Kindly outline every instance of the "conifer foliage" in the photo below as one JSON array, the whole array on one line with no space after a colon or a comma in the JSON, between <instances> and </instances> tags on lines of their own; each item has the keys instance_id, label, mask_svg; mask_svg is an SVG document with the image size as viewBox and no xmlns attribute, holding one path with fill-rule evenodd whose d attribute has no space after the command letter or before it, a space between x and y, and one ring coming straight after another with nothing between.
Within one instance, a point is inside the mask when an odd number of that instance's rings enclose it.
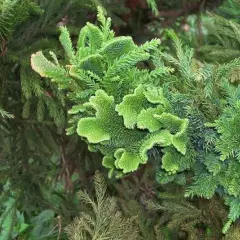
<instances>
[{"instance_id":1,"label":"conifer foliage","mask_svg":"<svg viewBox=\"0 0 240 240\"><path fill-rule=\"evenodd\" d=\"M151 71L137 66L142 62L152 59L159 46L159 40L155 39L140 46L135 45L131 37L114 37L114 33L110 29L110 19L103 16L103 11L99 8L98 18L101 24L101 28L89 23L82 29L79 35L76 52L73 48L67 28L61 28L60 41L64 47L69 64L65 66L48 61L41 52L34 54L31 59L32 68L43 77L48 77L58 84L61 89L69 91L68 95L75 103L69 114L76 115L70 121L77 120L77 133L86 139L91 149L100 151L104 155L103 165L110 169L109 175L117 175L137 170L140 164L146 163L148 159L148 152L155 146L164 148L163 169L167 172L176 172L180 166L173 162L173 155L185 155L187 142L188 141L186 133L188 123L188 119L181 119L172 114L172 107L164 95L163 89L158 84L158 78L170 71L168 67L157 67ZM67 130L69 134L76 129L74 125Z\"/></svg>"},{"instance_id":2,"label":"conifer foliage","mask_svg":"<svg viewBox=\"0 0 240 240\"><path fill-rule=\"evenodd\" d=\"M203 15L207 25L202 28L200 16L195 18L199 36L204 35L196 50L184 44L182 37L188 30L186 15L202 11L208 6L216 6L223 1L181 1L177 1L134 0L130 1L118 0L60 0L56 1L42 0L0 0L0 138L1 142L0 191L0 240L17 239L74 239L107 239L111 240L124 239L146 240L167 239L238 239L239 233L238 223L240 216L240 139L239 135L240 117L240 21L240 0L226 0L216 12ZM153 23L159 28L164 25L184 26L185 33L176 34L173 30L161 28L154 36L162 34L161 39L154 39L144 42L146 26ZM94 176L95 191L91 191L92 186L90 179L98 168L108 173L109 178L107 184L99 171ZM126 35L125 31L132 33L132 37L119 35ZM146 10L148 5L154 14ZM204 40L208 44L201 46Z\"/></svg>"},{"instance_id":3,"label":"conifer foliage","mask_svg":"<svg viewBox=\"0 0 240 240\"><path fill-rule=\"evenodd\" d=\"M113 32L110 28L110 19L105 17L103 11L99 7L98 18L101 27L88 23L80 32L76 48L74 48L67 28L61 27L60 41L65 51L67 63L60 63L52 51L50 54L54 60L50 61L40 51L32 55L31 60L32 68L42 76L49 78L56 83L61 91L66 92L73 104L70 114L68 133L72 134L76 131L87 143L91 151L100 151L103 155L103 165L110 169L109 176L120 177L127 173L137 170L140 164L144 164L148 161L150 152L157 150L156 160L159 167L157 178L159 183L164 184L174 181L184 186L190 171L194 175L188 185L185 193L186 197L198 196L210 199L217 193L224 198L225 202L230 208L228 220L223 229L224 234L228 230L231 224L240 216L239 205L239 179L238 175L239 149L238 123L239 119L239 88L231 83L232 72L238 70L240 66L240 59L236 58L224 64L201 63L194 59L194 50L183 44L172 30L166 31L173 41L176 52L176 56L159 51L159 40L155 39L139 46L135 45L131 37L115 37ZM234 29L232 33L235 39L239 32L238 25L230 22L227 24ZM147 69L143 64L147 61L153 63L153 68ZM173 74L169 65L173 66L177 71Z\"/></svg>"},{"instance_id":4,"label":"conifer foliage","mask_svg":"<svg viewBox=\"0 0 240 240\"><path fill-rule=\"evenodd\" d=\"M79 217L76 218L66 229L70 240L110 240L114 239L125 240L138 240L138 229L134 223L135 217L133 216L130 218L125 217L119 209L117 205L117 200L113 197L107 196L107 189L106 184L102 175L98 172L96 172L94 179L95 190L96 194L96 201L90 197L86 191L81 191L77 194L79 198L82 203L90 206L91 210L87 212L81 212Z\"/></svg>"}]
</instances>

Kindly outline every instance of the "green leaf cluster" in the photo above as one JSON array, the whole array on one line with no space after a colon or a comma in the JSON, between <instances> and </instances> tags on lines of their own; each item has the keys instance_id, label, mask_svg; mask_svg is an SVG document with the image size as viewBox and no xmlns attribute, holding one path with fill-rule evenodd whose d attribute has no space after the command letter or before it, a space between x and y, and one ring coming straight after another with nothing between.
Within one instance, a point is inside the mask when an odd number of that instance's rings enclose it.
<instances>
[{"instance_id":1,"label":"green leaf cluster","mask_svg":"<svg viewBox=\"0 0 240 240\"><path fill-rule=\"evenodd\" d=\"M75 218L73 222L66 227L66 231L70 240L79 240L77 239L86 240L110 240L114 239L125 240L138 240L138 231L137 227L134 223L135 217L133 216L129 218L123 215L123 214L119 209L117 203L117 199L107 195L107 187L103 177L99 172L96 172L94 179L95 191L96 196L96 200L92 198L86 191L81 190L78 194L79 199L84 206L85 204L85 210L80 213L79 217Z\"/></svg>"},{"instance_id":2,"label":"green leaf cluster","mask_svg":"<svg viewBox=\"0 0 240 240\"><path fill-rule=\"evenodd\" d=\"M171 113L171 106L164 95L162 88L158 86L157 78L171 71L166 67L156 67L152 72L138 65L144 61L151 60L154 52L158 51L159 40L155 39L140 46L135 45L131 37L114 37L114 33L110 28L110 19L105 17L101 8L99 8L98 19L102 25L99 27L89 23L80 31L76 51L73 47L67 28L61 28L60 42L63 46L70 65L62 66L57 62L51 62L40 52L33 54L31 60L32 68L42 76L50 78L59 85L61 89L69 91L68 95L75 103L70 113L76 115L69 121L77 123L77 133L86 139L92 150L99 150L104 155L103 165L110 169L110 177L114 172L117 176L137 170L140 164L145 164L148 159L148 151L155 147L165 148L162 167L166 172L174 173L181 168L172 155L184 155L186 152L188 120L179 118ZM74 126L67 131L74 130Z\"/></svg>"},{"instance_id":3,"label":"green leaf cluster","mask_svg":"<svg viewBox=\"0 0 240 240\"><path fill-rule=\"evenodd\" d=\"M111 20L105 17L103 9L99 8L98 17L100 27L88 22L81 30L74 49L68 29L60 26L60 41L65 51L65 58L58 60L57 55L51 52L52 61L48 60L42 52L38 52L31 57L31 66L42 77L49 78L58 85L59 91L66 93L73 105L69 113L69 123L68 134L78 133L87 143L91 151L100 151L103 155L103 166L110 169L109 176L120 177L139 168L140 164L146 164L151 154L157 152L154 157L156 161L158 182L162 184L173 182L186 186L185 197L197 196L212 199L216 193L225 200L225 204L230 208L228 220L223 229L224 234L233 222L240 216L239 203L239 136L238 130L240 122L239 113L239 90L238 83L232 80L233 73L239 71L240 59L238 55L231 57L224 64L208 63L203 63L194 58L194 50L184 45L172 30L167 30L167 35L172 39L176 54L161 52L159 48L160 41L155 39L139 46L135 44L131 37L115 37L114 32L110 29ZM239 25L215 16L222 27L216 28L215 34L223 44L227 35L235 42L234 47L239 47ZM174 74L171 67L175 68ZM220 33L223 28L224 33ZM151 66L146 65L151 62Z\"/></svg>"}]
</instances>

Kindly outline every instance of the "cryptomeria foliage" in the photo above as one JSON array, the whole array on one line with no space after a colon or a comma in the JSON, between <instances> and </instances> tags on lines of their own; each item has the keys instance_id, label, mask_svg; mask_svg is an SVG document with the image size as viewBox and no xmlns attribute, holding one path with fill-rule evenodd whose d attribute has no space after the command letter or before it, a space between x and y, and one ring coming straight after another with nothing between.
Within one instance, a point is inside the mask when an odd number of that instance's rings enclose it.
<instances>
[{"instance_id":1,"label":"cryptomeria foliage","mask_svg":"<svg viewBox=\"0 0 240 240\"><path fill-rule=\"evenodd\" d=\"M161 54L164 59L176 66L180 77L181 85L178 84L174 77L168 88L173 88L178 90L177 94L171 93L173 101L180 104L184 104L182 109L176 108L176 112L182 111L184 117L189 118L189 126L188 131L195 153L194 157L195 163L192 168L194 175L192 185L188 187L185 196L192 196L196 195L200 197L212 198L216 192L225 198L225 202L230 208L229 219L222 232L226 232L230 224L238 218L240 213L238 209L239 197L238 185L239 178L237 173L239 165L238 154L239 139L238 138L238 123L239 87L231 83L232 71L240 69L240 59L238 58L221 65L217 64L199 63L194 60L192 50L187 47L183 47L179 39L170 31L169 32L175 43L177 58L165 53ZM158 180L162 182L161 173ZM169 181L175 180L172 176Z\"/></svg>"},{"instance_id":2,"label":"cryptomeria foliage","mask_svg":"<svg viewBox=\"0 0 240 240\"><path fill-rule=\"evenodd\" d=\"M218 15L212 14L212 15L206 26L210 34L209 39L209 45L202 46L199 52L204 55L205 59L209 61L217 61L223 63L234 59L239 58L240 54L240 33L239 28L240 30L240 24L233 20L229 20ZM240 7L237 7L239 13L240 15ZM240 2L239 5L240 6Z\"/></svg>"},{"instance_id":3,"label":"cryptomeria foliage","mask_svg":"<svg viewBox=\"0 0 240 240\"><path fill-rule=\"evenodd\" d=\"M188 121L171 114L172 107L164 95L162 87L158 87L158 78L170 71L167 67L156 66L154 70L150 71L137 65L144 61L151 60L159 45L159 40L155 39L140 46L135 45L130 37L114 37L114 33L110 29L110 19L103 16L103 11L99 9L98 19L101 23L101 28L89 23L81 30L78 40L76 52L73 48L67 28L61 28L60 40L65 50L69 63L65 67L56 62L51 62L45 58L41 51L31 56L31 62L33 69L43 77L48 77L58 84L61 89L69 91L68 95L75 103L70 113L75 115L70 121L74 123L77 119L77 133L86 139L92 150L100 150L104 156L103 165L110 169L110 175L125 173L137 170L138 166L147 162L149 152L154 146L165 147L162 168L168 172L175 172L180 166L173 163L173 155L185 155L187 140L186 132ZM75 125L67 130L69 134L74 132Z\"/></svg>"},{"instance_id":4,"label":"cryptomeria foliage","mask_svg":"<svg viewBox=\"0 0 240 240\"><path fill-rule=\"evenodd\" d=\"M72 31L78 31L86 17L84 10L77 1L68 1L62 0L53 2L44 0L34 1L27 0L11 1L0 1L0 81L1 85L0 92L0 125L1 145L0 190L2 195L2 188L8 181L11 191L4 192L5 197L1 199L1 227L0 231L4 240L17 237L16 232L17 226L19 235L25 235L22 227L27 221L29 232L25 234L27 239L38 239L45 234L51 233L56 239L58 235L58 229L52 226L57 220L57 215L65 215L67 221L74 213L67 206L73 209L75 204L69 204L74 195L74 191L71 176L76 169L88 171L92 156L88 154L86 147L76 136L69 138L64 133L66 121L66 103L63 96L51 82L43 81L30 67L30 54L40 48L44 51L53 49L60 54L61 50L57 41L58 33L58 25L63 25L67 22L78 22L71 26ZM51 224L43 232L41 228L46 227L46 223L42 223L41 216L32 222L32 218L51 207ZM14 211L7 209L13 198L15 202ZM72 193L66 196L64 190ZM64 184L60 184L63 179L67 180ZM60 189L56 186L57 182L61 185ZM71 14L71 20L66 16ZM95 167L91 164L91 170ZM86 158L88 161L85 166Z\"/></svg>"},{"instance_id":5,"label":"cryptomeria foliage","mask_svg":"<svg viewBox=\"0 0 240 240\"><path fill-rule=\"evenodd\" d=\"M217 14L223 13L229 20L213 14L208 28L210 45L200 49L201 57L208 63L202 63L194 58L194 51L183 44L173 31L166 31L173 41L176 54L160 51L161 47L158 38L139 46L129 37L116 37L110 27L111 21L103 15L107 12L113 19L115 29L119 21L126 22L127 7L122 7L125 1L117 1L119 5L111 1L77 1L18 0L14 1L2 0L0 4L0 104L1 164L0 173L2 185L9 184L10 190L2 190L0 217L1 239L56 239L65 237L61 228L79 212L74 192L81 185L88 188L88 179L98 164L98 155L89 154L82 139L86 142L90 150L102 153L104 167L108 168L109 176L122 176L139 169L136 175L144 168L153 165L159 185L165 184L165 189L172 188L172 183L180 184L187 197L197 196L190 202L178 199L162 201L158 204L162 217L155 215L153 219L146 210L144 198L152 198L155 193L152 189L157 185L152 182L143 187L127 185L122 191L146 191L123 203L128 216L136 216L133 222L139 226L139 239L156 239L177 238L176 231L185 232L193 238L197 236L200 224L207 229L214 229L215 207L202 205L202 198L212 199L213 205L223 207L214 203L217 195L224 200L226 205L230 208L228 221L224 228L225 233L230 225L240 217L239 170L239 101L240 91L238 85L240 74L238 0L228 0ZM98 4L106 8L98 13L99 27L91 23L81 28L87 17L87 11L82 7L89 5L92 12ZM225 239L238 236L239 230L232 226ZM88 209L82 209L86 217L99 215ZM30 63L30 54L40 50L32 59L32 66L40 75L32 71ZM164 4L164 12L170 5L176 8L175 1L168 1ZM64 132L67 120L67 109L69 124L67 131L72 136L66 136ZM153 10L157 11L154 1L148 1ZM139 0L134 3L139 7L144 1ZM189 10L197 1L190 1ZM108 223L117 222L108 216ZM140 13L147 12L144 5ZM56 41L60 31L60 44ZM184 1L178 1L177 8ZM94 223L88 226L92 231ZM218 228L217 239L221 236Z\"/></svg>"},{"instance_id":6,"label":"cryptomeria foliage","mask_svg":"<svg viewBox=\"0 0 240 240\"><path fill-rule=\"evenodd\" d=\"M138 240L138 229L134 223L135 217L127 218L119 209L117 205L117 199L113 197L107 196L107 187L103 177L99 172L96 172L94 180L96 199L92 199L86 191L81 191L77 194L81 202L86 205L85 212L81 212L79 217L76 218L66 229L70 240L109 240L115 239L124 240ZM90 208L87 212L86 210Z\"/></svg>"},{"instance_id":7,"label":"cryptomeria foliage","mask_svg":"<svg viewBox=\"0 0 240 240\"><path fill-rule=\"evenodd\" d=\"M238 175L239 155L238 119L239 107L239 88L231 83L231 73L240 67L240 59L236 58L223 64L202 63L194 59L194 51L183 44L172 30L166 31L172 39L176 50L176 56L158 50L159 42L156 38L140 46L135 45L130 37L114 37L114 33L110 29L110 19L105 17L103 11L99 9L98 19L101 24L100 28L89 22L80 32L76 48L74 48L67 28L61 27L60 41L64 48L67 60L63 65L51 51L53 61L49 61L40 51L32 55L31 62L33 69L43 77L47 77L57 84L60 90L66 92L74 105L68 114L73 115L70 119L71 126L68 130L69 135L75 131L87 142L91 151L99 151L104 155L103 165L110 169L110 177L114 174L118 177L125 173L137 170L140 164L146 163L150 156L151 152L157 151L155 158L159 167L157 178L159 182L163 184L174 181L182 185L189 184L185 177L189 178L189 172L194 174L185 194L186 197L197 196L211 199L216 192L225 199L225 203L230 207L229 219L223 229L225 233L231 224L240 216L239 205L239 179ZM147 61L153 63L153 69L147 69L142 63ZM238 25L229 24L235 29L233 34L238 34ZM169 64L176 68L174 75Z\"/></svg>"}]
</instances>

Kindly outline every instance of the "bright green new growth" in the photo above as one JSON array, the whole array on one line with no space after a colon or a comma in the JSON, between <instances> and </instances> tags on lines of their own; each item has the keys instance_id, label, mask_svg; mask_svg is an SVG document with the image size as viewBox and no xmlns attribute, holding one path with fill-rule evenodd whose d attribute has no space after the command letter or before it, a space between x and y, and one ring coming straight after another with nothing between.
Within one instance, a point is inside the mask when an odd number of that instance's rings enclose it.
<instances>
[{"instance_id":1,"label":"bright green new growth","mask_svg":"<svg viewBox=\"0 0 240 240\"><path fill-rule=\"evenodd\" d=\"M77 125L77 133L86 140L89 145L89 149L100 151L104 156L103 165L110 169L110 177L114 174L119 175L137 170L140 164L145 164L148 160L148 152L155 147L165 148L164 154L169 156L164 158L163 170L174 174L180 167L172 157L172 151L179 155L185 155L187 140L186 132L188 124L188 119L181 119L171 113L171 105L164 95L163 89L159 87L159 79L171 70L162 66L150 71L142 67L143 61L151 60L158 49L160 41L156 39L139 46L134 43L131 37L114 37L114 33L110 30L111 20L105 17L101 8L99 8L98 19L101 24L100 28L90 23L80 30L76 51L73 47L69 32L65 27L61 27L60 41L64 48L69 64L64 67L59 64L55 55L51 53L54 62L47 60L41 51L32 55L31 60L32 68L43 77L49 77L58 84L60 88L68 91L68 97L76 103L69 112L72 116L69 121L72 125L68 130L68 134L74 133Z\"/></svg>"},{"instance_id":2,"label":"bright green new growth","mask_svg":"<svg viewBox=\"0 0 240 240\"><path fill-rule=\"evenodd\" d=\"M185 154L186 150L186 131L188 123L188 119L181 119L171 114L165 112L169 111L167 101L161 94L161 90L154 92L158 94L152 100L149 96L154 93L150 90L145 90L143 86L139 85L135 90L133 94L126 95L121 103L116 105L113 97L109 96L102 90L98 90L94 96L90 98L89 102L84 104L86 111L93 107L96 112L94 117L86 117L79 120L77 132L81 136L86 137L89 143L96 149L100 150L105 156L103 160L103 165L108 168L112 169L111 173L114 169L126 173L137 170L140 164L146 163L148 159L148 151L155 146L165 147L170 146L176 148L181 154ZM147 121L143 122L145 112L148 112ZM169 168L164 170L173 172L178 169ZM170 158L170 162L175 160Z\"/></svg>"}]
</instances>

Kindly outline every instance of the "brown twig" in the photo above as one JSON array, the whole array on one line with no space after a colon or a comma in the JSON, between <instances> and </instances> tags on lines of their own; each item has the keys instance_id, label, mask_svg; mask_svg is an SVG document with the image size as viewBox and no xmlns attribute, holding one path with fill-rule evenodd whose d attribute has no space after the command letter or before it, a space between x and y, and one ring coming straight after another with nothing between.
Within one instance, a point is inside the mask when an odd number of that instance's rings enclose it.
<instances>
[{"instance_id":1,"label":"brown twig","mask_svg":"<svg viewBox=\"0 0 240 240\"><path fill-rule=\"evenodd\" d=\"M6 55L8 49L7 46L6 41L3 41L1 45L2 52L0 52L0 57L2 57Z\"/></svg>"},{"instance_id":2,"label":"brown twig","mask_svg":"<svg viewBox=\"0 0 240 240\"><path fill-rule=\"evenodd\" d=\"M62 222L60 214L57 218L58 219L58 223L54 226L48 234L49 237L52 233L53 233L56 228L58 228L58 236L57 240L60 240L60 238L62 231Z\"/></svg>"},{"instance_id":3,"label":"brown twig","mask_svg":"<svg viewBox=\"0 0 240 240\"><path fill-rule=\"evenodd\" d=\"M67 161L66 156L65 146L62 143L60 146L62 161L63 164L62 165L63 175L65 179L66 183L65 184L65 190L72 190L73 186L71 179L71 176L69 170Z\"/></svg>"},{"instance_id":4,"label":"brown twig","mask_svg":"<svg viewBox=\"0 0 240 240\"><path fill-rule=\"evenodd\" d=\"M58 236L57 240L60 240L60 238L62 231L62 223L61 216L58 216Z\"/></svg>"}]
</instances>

